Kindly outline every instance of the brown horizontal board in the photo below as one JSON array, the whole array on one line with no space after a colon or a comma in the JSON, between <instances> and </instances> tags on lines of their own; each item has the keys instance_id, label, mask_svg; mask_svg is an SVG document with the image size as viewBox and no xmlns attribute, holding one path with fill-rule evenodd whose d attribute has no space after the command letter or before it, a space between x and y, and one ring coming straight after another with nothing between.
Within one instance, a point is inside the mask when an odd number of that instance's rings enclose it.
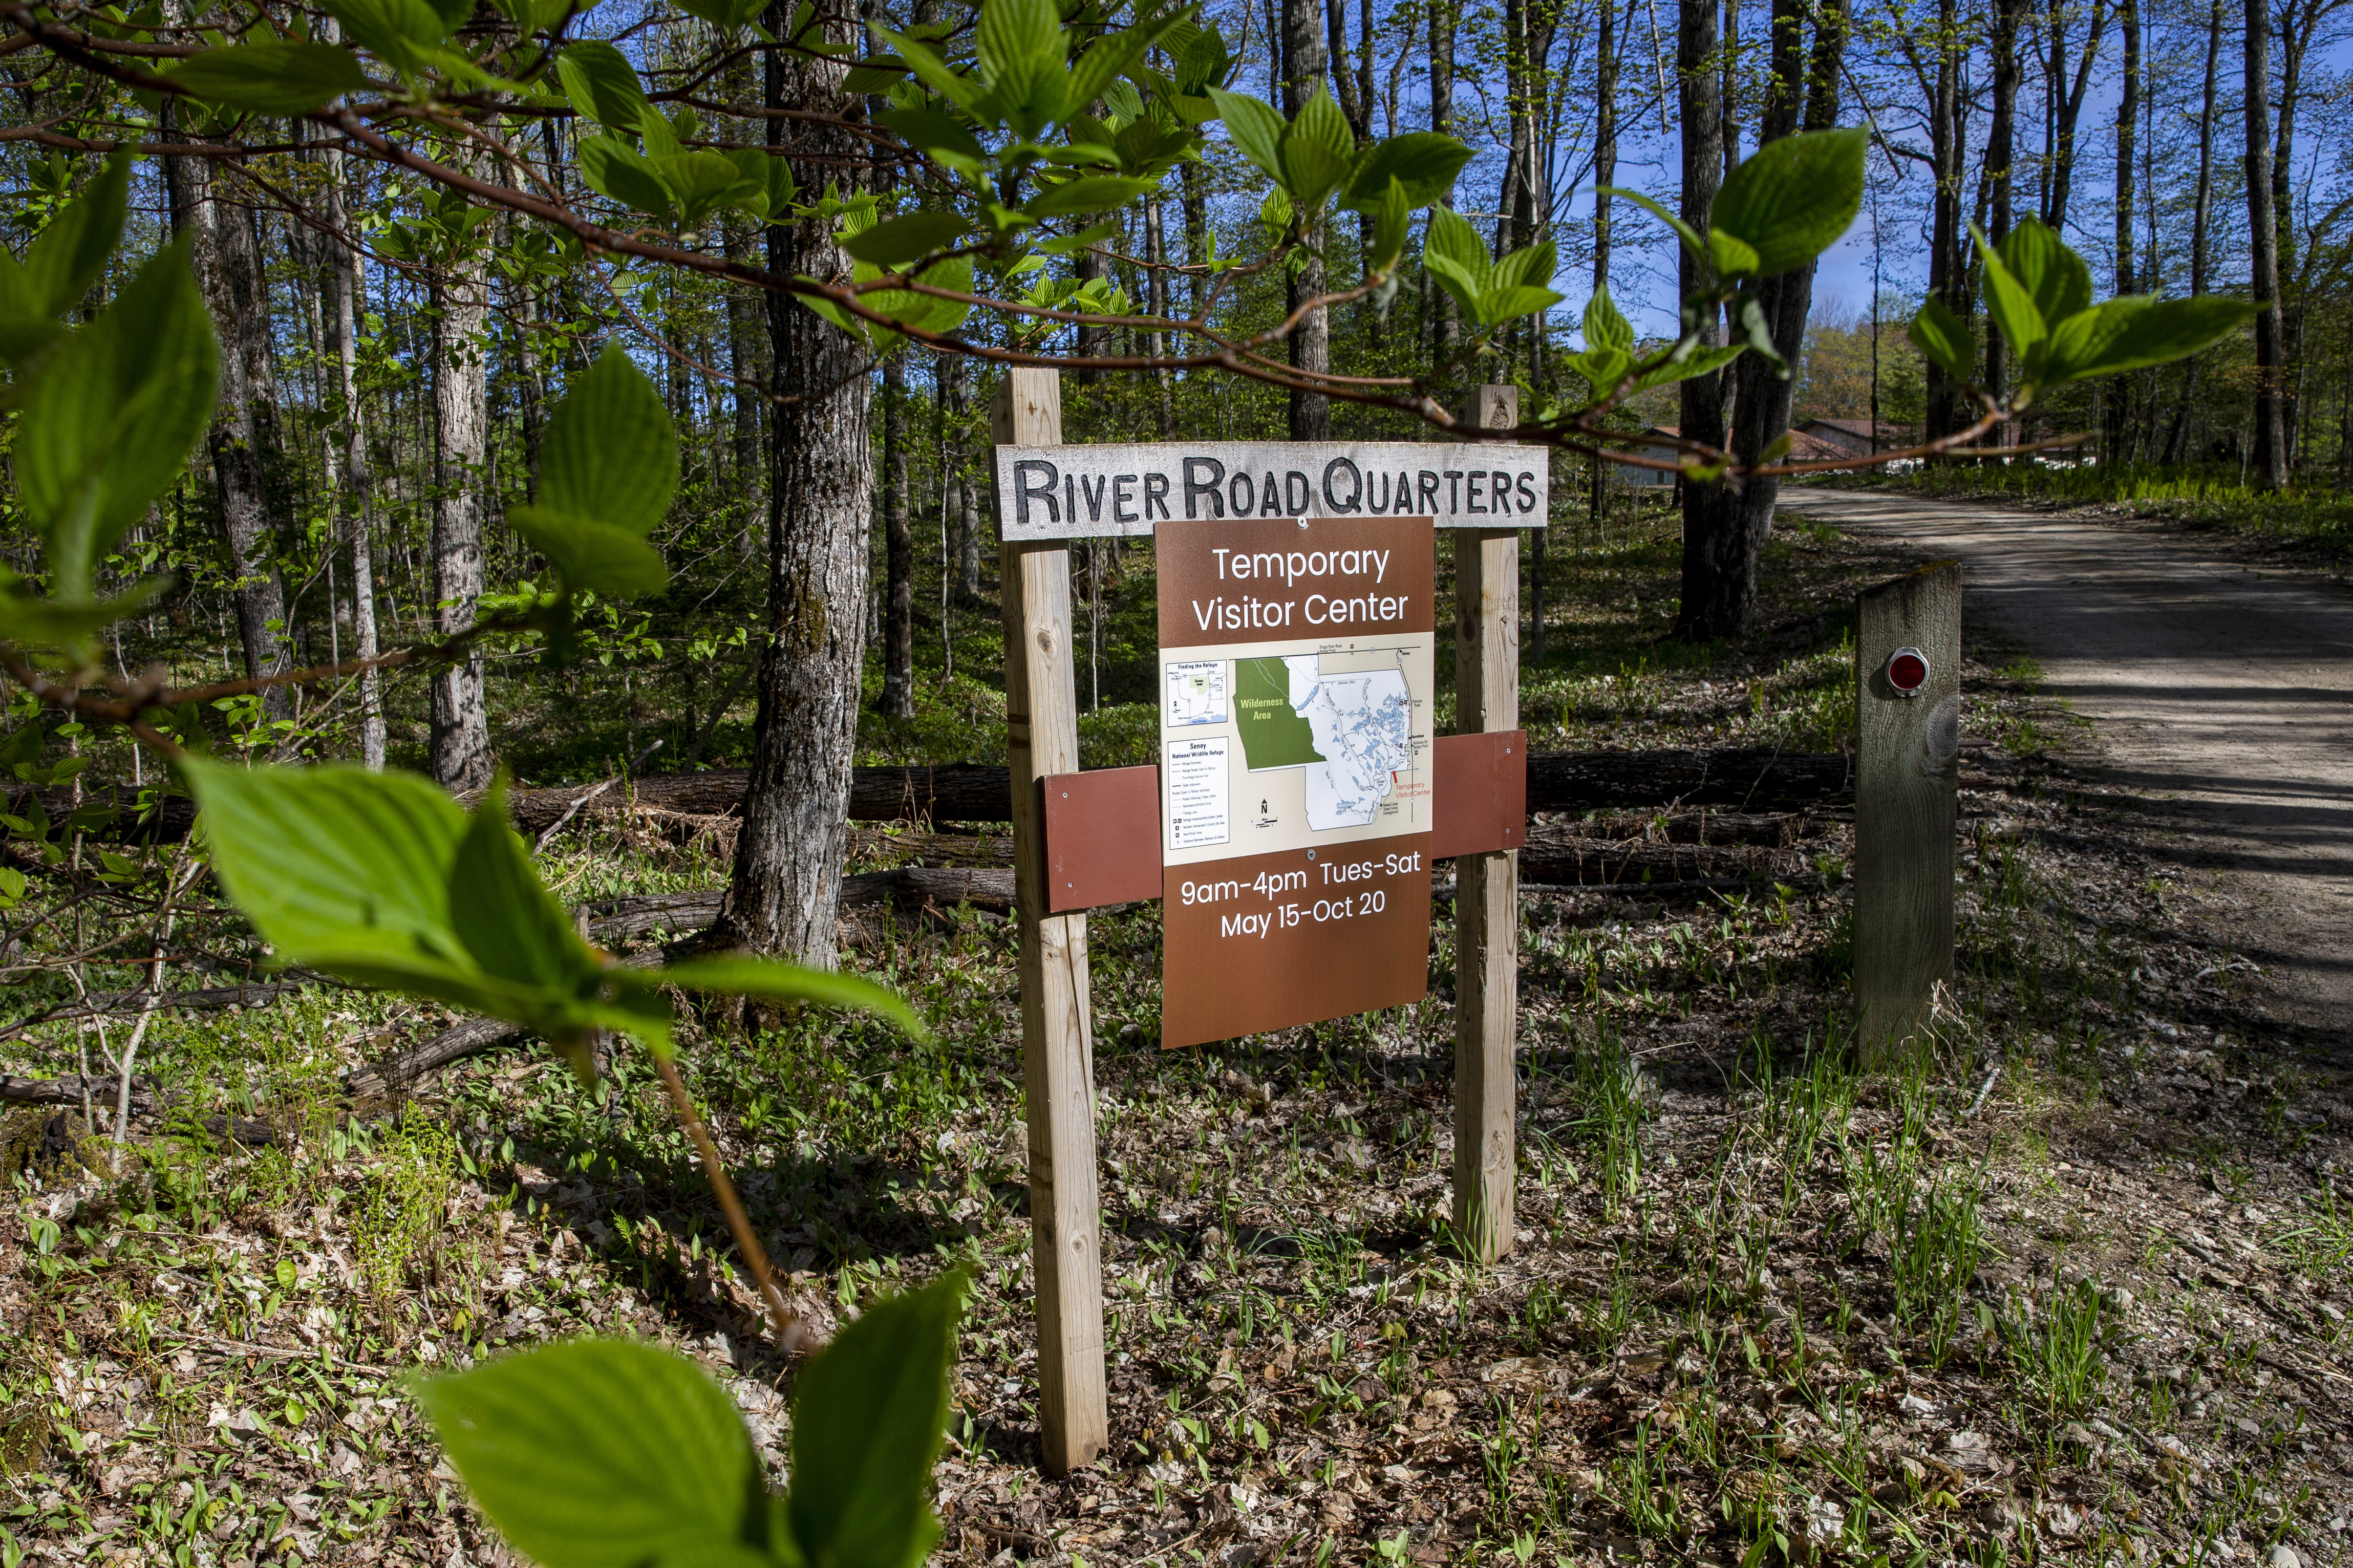
<instances>
[{"instance_id":1,"label":"brown horizontal board","mask_svg":"<svg viewBox=\"0 0 2353 1568\"><path fill-rule=\"evenodd\" d=\"M1527 808L1527 753L1525 731L1514 731L1440 736L1432 743L1432 859L1518 848L1525 842Z\"/></svg>"},{"instance_id":2,"label":"brown horizontal board","mask_svg":"<svg viewBox=\"0 0 2353 1568\"><path fill-rule=\"evenodd\" d=\"M1153 765L1048 775L1039 782L1043 792L1049 911L1057 913L1110 904L1155 900L1162 894L1158 769Z\"/></svg>"}]
</instances>

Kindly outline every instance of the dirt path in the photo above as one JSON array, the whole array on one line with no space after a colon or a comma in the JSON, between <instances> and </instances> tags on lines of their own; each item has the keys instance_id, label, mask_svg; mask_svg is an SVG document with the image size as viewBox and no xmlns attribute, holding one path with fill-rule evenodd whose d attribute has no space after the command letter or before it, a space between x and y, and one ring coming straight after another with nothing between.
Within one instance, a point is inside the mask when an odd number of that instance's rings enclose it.
<instances>
[{"instance_id":1,"label":"dirt path","mask_svg":"<svg viewBox=\"0 0 2353 1568\"><path fill-rule=\"evenodd\" d=\"M2131 788L2185 868L2222 872L2203 900L2222 927L2215 933L2274 973L2276 1013L2334 1046L2353 1051L2353 594L2325 579L2243 562L2157 529L1861 492L1785 489L1782 508L1962 559L1968 620L1991 626L2042 663L2048 690L2095 725L2112 777Z\"/></svg>"}]
</instances>

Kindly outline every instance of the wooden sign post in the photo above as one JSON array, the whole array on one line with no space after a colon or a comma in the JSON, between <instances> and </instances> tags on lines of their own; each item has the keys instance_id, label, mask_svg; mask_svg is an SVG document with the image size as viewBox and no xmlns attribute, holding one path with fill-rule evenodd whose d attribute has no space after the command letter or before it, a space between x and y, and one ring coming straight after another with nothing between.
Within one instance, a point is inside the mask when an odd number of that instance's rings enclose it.
<instances>
[{"instance_id":1,"label":"wooden sign post","mask_svg":"<svg viewBox=\"0 0 2353 1568\"><path fill-rule=\"evenodd\" d=\"M1466 1250L1479 1262L1493 1262L1510 1249L1514 1237L1517 920L1517 851L1458 856L1455 1049L1454 1224ZM1457 733L1518 730L1518 531L1465 530L1455 533ZM1474 393L1468 423L1480 431L1506 431L1517 426L1517 388L1482 385Z\"/></svg>"},{"instance_id":2,"label":"wooden sign post","mask_svg":"<svg viewBox=\"0 0 2353 1568\"><path fill-rule=\"evenodd\" d=\"M1548 454L1500 443L1173 443L1062 448L1059 378L1053 371L1012 369L994 405L1024 1068L1039 1335L1039 1409L1044 1468L1058 1476L1092 1461L1109 1443L1085 909L1163 896L1160 785L1156 767L1079 772L1068 540L1099 535L1152 536L1158 522L1289 519L1303 541L1321 536L1326 520L1419 520L1419 550L1430 552L1430 520L1456 534L1459 733L1416 741L1428 751L1428 837L1407 842L1426 897L1429 861L1457 858L1458 929L1456 1224L1466 1251L1491 1262L1513 1245L1517 927L1515 848L1525 840L1525 736L1516 730L1518 529L1544 525L1548 505ZM1472 429L1501 432L1517 424L1514 389L1481 387L1470 415ZM1302 621L1316 619L1314 600L1301 601Z\"/></svg>"},{"instance_id":3,"label":"wooden sign post","mask_svg":"<svg viewBox=\"0 0 2353 1568\"><path fill-rule=\"evenodd\" d=\"M1039 1342L1039 1413L1045 1468L1058 1476L1093 1461L1109 1441L1101 1287L1100 1219L1085 913L1051 913L1040 780L1080 771L1068 542L1009 541L1000 547L1001 593L1006 631L1006 684L1029 1180ZM992 408L993 438L999 446L1059 446L1061 424L1059 376L1051 371L1010 370Z\"/></svg>"},{"instance_id":4,"label":"wooden sign post","mask_svg":"<svg viewBox=\"0 0 2353 1568\"><path fill-rule=\"evenodd\" d=\"M1950 980L1953 958L1962 580L1959 563L1947 560L1865 591L1857 598L1857 763L1853 981L1862 1045L1866 1053L1883 1051L1913 1037L1923 1025L1937 983Z\"/></svg>"}]
</instances>

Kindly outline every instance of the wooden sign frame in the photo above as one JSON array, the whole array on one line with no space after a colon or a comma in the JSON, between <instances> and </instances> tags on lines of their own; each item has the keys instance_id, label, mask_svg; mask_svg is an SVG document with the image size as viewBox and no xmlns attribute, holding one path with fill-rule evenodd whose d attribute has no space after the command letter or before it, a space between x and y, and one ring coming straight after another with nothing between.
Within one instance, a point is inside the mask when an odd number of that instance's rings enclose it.
<instances>
[{"instance_id":1,"label":"wooden sign frame","mask_svg":"<svg viewBox=\"0 0 2353 1568\"><path fill-rule=\"evenodd\" d=\"M1037 1348L1043 1468L1059 1476L1093 1461L1109 1445L1086 904L1146 884L1114 845L1100 876L1082 881L1082 867L1105 858L1064 834L1058 861L1050 824L1084 819L1090 799L1126 799L1141 782L1098 774L1080 785L1069 537L1008 539L1000 549L1019 984L1039 1344ZM1467 1252L1481 1263L1500 1259L1514 1243L1516 991L1518 948L1516 848L1524 835L1525 740L1518 731L1518 529L1445 528L1455 538L1458 735L1441 738L1438 764L1474 785L1442 832L1458 868L1454 1225ZM992 404L992 437L997 447L1038 448L1062 445L1059 372L1012 368ZM1475 431L1503 433L1517 426L1517 389L1485 385L1475 390L1465 423ZM1148 826L1157 870L1156 805Z\"/></svg>"}]
</instances>

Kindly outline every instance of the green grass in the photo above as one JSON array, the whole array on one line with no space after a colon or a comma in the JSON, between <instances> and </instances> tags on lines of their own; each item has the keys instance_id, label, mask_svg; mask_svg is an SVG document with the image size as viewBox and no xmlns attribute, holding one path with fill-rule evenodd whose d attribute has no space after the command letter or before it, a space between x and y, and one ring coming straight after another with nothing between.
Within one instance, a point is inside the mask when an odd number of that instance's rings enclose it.
<instances>
[{"instance_id":1,"label":"green grass","mask_svg":"<svg viewBox=\"0 0 2353 1568\"><path fill-rule=\"evenodd\" d=\"M2121 506L2135 513L2325 547L2333 552L2353 551L2353 498L2317 476L2289 490L2262 493L2246 486L2236 469L2145 466L2051 468L2024 463L2007 467L1943 466L1898 474L1850 478L1830 481L1943 497L1995 499L2031 503Z\"/></svg>"}]
</instances>

